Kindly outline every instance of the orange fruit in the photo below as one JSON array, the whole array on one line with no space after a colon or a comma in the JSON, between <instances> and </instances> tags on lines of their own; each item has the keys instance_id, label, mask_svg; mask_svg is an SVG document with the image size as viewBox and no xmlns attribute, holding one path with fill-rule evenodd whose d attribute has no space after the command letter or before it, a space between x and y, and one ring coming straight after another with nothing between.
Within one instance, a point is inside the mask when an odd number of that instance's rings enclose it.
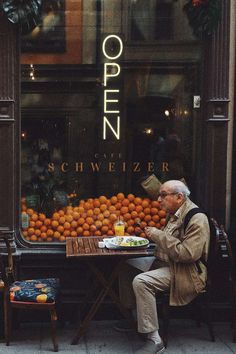
<instances>
[{"instance_id":1,"label":"orange fruit","mask_svg":"<svg viewBox=\"0 0 236 354\"><path fill-rule=\"evenodd\" d=\"M64 230L63 235L63 236L68 237L70 236L70 230Z\"/></svg>"},{"instance_id":2,"label":"orange fruit","mask_svg":"<svg viewBox=\"0 0 236 354\"><path fill-rule=\"evenodd\" d=\"M89 230L90 227L88 223L84 223L82 227L83 227L83 230Z\"/></svg>"},{"instance_id":3,"label":"orange fruit","mask_svg":"<svg viewBox=\"0 0 236 354\"><path fill-rule=\"evenodd\" d=\"M44 221L46 219L46 215L42 213L39 213L39 220Z\"/></svg>"},{"instance_id":4,"label":"orange fruit","mask_svg":"<svg viewBox=\"0 0 236 354\"><path fill-rule=\"evenodd\" d=\"M146 236L145 232L141 232L139 236L145 238L146 238Z\"/></svg>"},{"instance_id":5,"label":"orange fruit","mask_svg":"<svg viewBox=\"0 0 236 354\"><path fill-rule=\"evenodd\" d=\"M154 200L154 201L151 202L152 207L158 208L159 210L160 206L159 202Z\"/></svg>"},{"instance_id":6,"label":"orange fruit","mask_svg":"<svg viewBox=\"0 0 236 354\"><path fill-rule=\"evenodd\" d=\"M73 219L76 220L78 220L80 216L79 212L75 211L74 211L72 215L73 215Z\"/></svg>"},{"instance_id":7,"label":"orange fruit","mask_svg":"<svg viewBox=\"0 0 236 354\"><path fill-rule=\"evenodd\" d=\"M110 220L111 222L115 222L117 219L117 215L115 213L111 213L113 214L110 214Z\"/></svg>"},{"instance_id":8,"label":"orange fruit","mask_svg":"<svg viewBox=\"0 0 236 354\"><path fill-rule=\"evenodd\" d=\"M104 195L101 196L98 198L101 204L106 204L107 200L106 196L102 196Z\"/></svg>"},{"instance_id":9,"label":"orange fruit","mask_svg":"<svg viewBox=\"0 0 236 354\"><path fill-rule=\"evenodd\" d=\"M89 202L85 202L84 205L84 209L87 210L91 208L91 204Z\"/></svg>"},{"instance_id":10,"label":"orange fruit","mask_svg":"<svg viewBox=\"0 0 236 354\"><path fill-rule=\"evenodd\" d=\"M47 235L47 237L49 237L53 236L54 232L52 229L48 229L46 233Z\"/></svg>"},{"instance_id":11,"label":"orange fruit","mask_svg":"<svg viewBox=\"0 0 236 354\"><path fill-rule=\"evenodd\" d=\"M101 236L101 231L100 230L96 230L94 234L96 236Z\"/></svg>"},{"instance_id":12,"label":"orange fruit","mask_svg":"<svg viewBox=\"0 0 236 354\"><path fill-rule=\"evenodd\" d=\"M136 210L135 210L131 212L131 216L134 220L134 218L138 217L138 214Z\"/></svg>"},{"instance_id":13,"label":"orange fruit","mask_svg":"<svg viewBox=\"0 0 236 354\"><path fill-rule=\"evenodd\" d=\"M100 207L100 211L103 212L107 209L107 205L105 204L101 204Z\"/></svg>"},{"instance_id":14,"label":"orange fruit","mask_svg":"<svg viewBox=\"0 0 236 354\"><path fill-rule=\"evenodd\" d=\"M95 198L97 199L94 199L93 203L94 207L97 207L95 208L100 207L100 203L101 204L99 200L100 199Z\"/></svg>"},{"instance_id":15,"label":"orange fruit","mask_svg":"<svg viewBox=\"0 0 236 354\"><path fill-rule=\"evenodd\" d=\"M95 224L96 228L99 229L101 228L103 224L102 225L102 221L98 220L96 220L94 224Z\"/></svg>"},{"instance_id":16,"label":"orange fruit","mask_svg":"<svg viewBox=\"0 0 236 354\"><path fill-rule=\"evenodd\" d=\"M71 223L71 227L73 228L77 228L78 224L77 221L73 220Z\"/></svg>"},{"instance_id":17,"label":"orange fruit","mask_svg":"<svg viewBox=\"0 0 236 354\"><path fill-rule=\"evenodd\" d=\"M131 236L134 232L134 227L132 226L128 226L127 230L127 234L128 232Z\"/></svg>"},{"instance_id":18,"label":"orange fruit","mask_svg":"<svg viewBox=\"0 0 236 354\"><path fill-rule=\"evenodd\" d=\"M95 225L90 225L90 231L92 235L94 234L97 229Z\"/></svg>"},{"instance_id":19,"label":"orange fruit","mask_svg":"<svg viewBox=\"0 0 236 354\"><path fill-rule=\"evenodd\" d=\"M142 199L139 197L135 197L134 200L134 204L137 205L141 205L142 203Z\"/></svg>"},{"instance_id":20,"label":"orange fruit","mask_svg":"<svg viewBox=\"0 0 236 354\"><path fill-rule=\"evenodd\" d=\"M110 216L110 212L107 210L106 209L103 213L104 217L107 218Z\"/></svg>"},{"instance_id":21,"label":"orange fruit","mask_svg":"<svg viewBox=\"0 0 236 354\"><path fill-rule=\"evenodd\" d=\"M83 229L80 225L79 227L77 227L76 231L78 235L82 235L83 231Z\"/></svg>"},{"instance_id":22,"label":"orange fruit","mask_svg":"<svg viewBox=\"0 0 236 354\"><path fill-rule=\"evenodd\" d=\"M143 200L142 203L143 208L147 208L149 206L149 202L147 200Z\"/></svg>"},{"instance_id":23,"label":"orange fruit","mask_svg":"<svg viewBox=\"0 0 236 354\"><path fill-rule=\"evenodd\" d=\"M51 225L55 230L59 225L59 222L56 220L52 220Z\"/></svg>"},{"instance_id":24,"label":"orange fruit","mask_svg":"<svg viewBox=\"0 0 236 354\"><path fill-rule=\"evenodd\" d=\"M61 235L64 231L64 227L61 225L60 225L57 227L57 231L61 233Z\"/></svg>"},{"instance_id":25,"label":"orange fruit","mask_svg":"<svg viewBox=\"0 0 236 354\"><path fill-rule=\"evenodd\" d=\"M148 226L155 227L155 222L151 220L148 222Z\"/></svg>"},{"instance_id":26,"label":"orange fruit","mask_svg":"<svg viewBox=\"0 0 236 354\"><path fill-rule=\"evenodd\" d=\"M156 223L156 228L160 229L161 228L161 224L160 223Z\"/></svg>"},{"instance_id":27,"label":"orange fruit","mask_svg":"<svg viewBox=\"0 0 236 354\"><path fill-rule=\"evenodd\" d=\"M34 210L30 208L29 207L26 211L29 216L32 216L34 214Z\"/></svg>"},{"instance_id":28,"label":"orange fruit","mask_svg":"<svg viewBox=\"0 0 236 354\"><path fill-rule=\"evenodd\" d=\"M58 231L55 231L53 236L54 236L55 239L59 239L61 235Z\"/></svg>"},{"instance_id":29,"label":"orange fruit","mask_svg":"<svg viewBox=\"0 0 236 354\"><path fill-rule=\"evenodd\" d=\"M60 216L64 216L64 210L59 210L58 212Z\"/></svg>"},{"instance_id":30,"label":"orange fruit","mask_svg":"<svg viewBox=\"0 0 236 354\"><path fill-rule=\"evenodd\" d=\"M67 221L66 220L65 216L61 216L59 219L59 223L62 224L63 224Z\"/></svg>"},{"instance_id":31,"label":"orange fruit","mask_svg":"<svg viewBox=\"0 0 236 354\"><path fill-rule=\"evenodd\" d=\"M101 229L101 233L104 235L106 235L106 233L107 233L109 229L107 225L103 225Z\"/></svg>"},{"instance_id":32,"label":"orange fruit","mask_svg":"<svg viewBox=\"0 0 236 354\"><path fill-rule=\"evenodd\" d=\"M133 201L135 198L135 196L134 195L130 193L130 194L127 195L127 197L129 201Z\"/></svg>"},{"instance_id":33,"label":"orange fruit","mask_svg":"<svg viewBox=\"0 0 236 354\"><path fill-rule=\"evenodd\" d=\"M94 207L93 214L96 215L100 214L100 210L97 206L95 209Z\"/></svg>"},{"instance_id":34,"label":"orange fruit","mask_svg":"<svg viewBox=\"0 0 236 354\"><path fill-rule=\"evenodd\" d=\"M42 233L43 232L46 232L47 231L47 227L44 225L42 225L40 229Z\"/></svg>"},{"instance_id":35,"label":"orange fruit","mask_svg":"<svg viewBox=\"0 0 236 354\"><path fill-rule=\"evenodd\" d=\"M153 206L150 210L151 215L157 215L158 213L158 209L154 207Z\"/></svg>"},{"instance_id":36,"label":"orange fruit","mask_svg":"<svg viewBox=\"0 0 236 354\"><path fill-rule=\"evenodd\" d=\"M121 203L122 203L122 206L128 206L129 204L129 199L128 198L124 198Z\"/></svg>"},{"instance_id":37,"label":"orange fruit","mask_svg":"<svg viewBox=\"0 0 236 354\"><path fill-rule=\"evenodd\" d=\"M125 221L127 221L131 219L131 214L129 213L125 213L124 216L123 216Z\"/></svg>"},{"instance_id":38,"label":"orange fruit","mask_svg":"<svg viewBox=\"0 0 236 354\"><path fill-rule=\"evenodd\" d=\"M77 237L77 232L75 231L71 231L71 235L70 233L71 237Z\"/></svg>"},{"instance_id":39,"label":"orange fruit","mask_svg":"<svg viewBox=\"0 0 236 354\"><path fill-rule=\"evenodd\" d=\"M64 228L65 230L69 230L71 226L69 222L66 221L64 224Z\"/></svg>"},{"instance_id":40,"label":"orange fruit","mask_svg":"<svg viewBox=\"0 0 236 354\"><path fill-rule=\"evenodd\" d=\"M135 223L133 219L131 219L127 221L128 226L133 226L134 224Z\"/></svg>"},{"instance_id":41,"label":"orange fruit","mask_svg":"<svg viewBox=\"0 0 236 354\"><path fill-rule=\"evenodd\" d=\"M83 225L85 221L85 219L81 217L78 219L78 225Z\"/></svg>"},{"instance_id":42,"label":"orange fruit","mask_svg":"<svg viewBox=\"0 0 236 354\"><path fill-rule=\"evenodd\" d=\"M122 206L120 210L122 214L124 214L128 213L129 210L127 206Z\"/></svg>"},{"instance_id":43,"label":"orange fruit","mask_svg":"<svg viewBox=\"0 0 236 354\"><path fill-rule=\"evenodd\" d=\"M35 221L30 221L29 223L29 227L30 227L34 228L35 226Z\"/></svg>"},{"instance_id":44,"label":"orange fruit","mask_svg":"<svg viewBox=\"0 0 236 354\"><path fill-rule=\"evenodd\" d=\"M151 208L144 208L143 212L144 212L145 215L150 215L151 210L149 209Z\"/></svg>"},{"instance_id":45,"label":"orange fruit","mask_svg":"<svg viewBox=\"0 0 236 354\"><path fill-rule=\"evenodd\" d=\"M161 226L165 226L166 220L165 218L161 218L160 220L160 224Z\"/></svg>"},{"instance_id":46,"label":"orange fruit","mask_svg":"<svg viewBox=\"0 0 236 354\"><path fill-rule=\"evenodd\" d=\"M135 209L136 208L134 203L130 203L128 207L129 211L134 211Z\"/></svg>"},{"instance_id":47,"label":"orange fruit","mask_svg":"<svg viewBox=\"0 0 236 354\"><path fill-rule=\"evenodd\" d=\"M65 217L66 221L70 223L73 221L73 217L70 213L68 216L68 213Z\"/></svg>"},{"instance_id":48,"label":"orange fruit","mask_svg":"<svg viewBox=\"0 0 236 354\"><path fill-rule=\"evenodd\" d=\"M87 217L85 221L86 221L87 224L92 225L94 221L92 217Z\"/></svg>"},{"instance_id":49,"label":"orange fruit","mask_svg":"<svg viewBox=\"0 0 236 354\"><path fill-rule=\"evenodd\" d=\"M65 236L61 235L63 236L60 236L59 241L61 242L65 242Z\"/></svg>"},{"instance_id":50,"label":"orange fruit","mask_svg":"<svg viewBox=\"0 0 236 354\"><path fill-rule=\"evenodd\" d=\"M105 218L104 219L102 222L103 225L109 225L110 223L109 219Z\"/></svg>"},{"instance_id":51,"label":"orange fruit","mask_svg":"<svg viewBox=\"0 0 236 354\"><path fill-rule=\"evenodd\" d=\"M83 231L83 236L90 236L90 232L88 230L84 230L86 231Z\"/></svg>"},{"instance_id":52,"label":"orange fruit","mask_svg":"<svg viewBox=\"0 0 236 354\"><path fill-rule=\"evenodd\" d=\"M161 209L161 210L158 211L158 213L160 217L161 218L165 218L166 216L166 212L165 211Z\"/></svg>"},{"instance_id":53,"label":"orange fruit","mask_svg":"<svg viewBox=\"0 0 236 354\"><path fill-rule=\"evenodd\" d=\"M35 234L37 237L41 236L41 231L38 229L35 230Z\"/></svg>"},{"instance_id":54,"label":"orange fruit","mask_svg":"<svg viewBox=\"0 0 236 354\"><path fill-rule=\"evenodd\" d=\"M38 220L35 222L35 226L38 228L42 228L41 227L43 224L44 223L40 220Z\"/></svg>"},{"instance_id":55,"label":"orange fruit","mask_svg":"<svg viewBox=\"0 0 236 354\"><path fill-rule=\"evenodd\" d=\"M116 210L115 206L114 205L110 205L112 206L109 206L109 211L111 212L115 212Z\"/></svg>"},{"instance_id":56,"label":"orange fruit","mask_svg":"<svg viewBox=\"0 0 236 354\"><path fill-rule=\"evenodd\" d=\"M36 235L32 235L30 238L30 241L36 242L37 240L37 236Z\"/></svg>"},{"instance_id":57,"label":"orange fruit","mask_svg":"<svg viewBox=\"0 0 236 354\"><path fill-rule=\"evenodd\" d=\"M140 226L142 230L147 226L147 222L143 221L140 223Z\"/></svg>"},{"instance_id":58,"label":"orange fruit","mask_svg":"<svg viewBox=\"0 0 236 354\"><path fill-rule=\"evenodd\" d=\"M135 211L136 210L139 214L143 209L144 208L140 205L136 205Z\"/></svg>"},{"instance_id":59,"label":"orange fruit","mask_svg":"<svg viewBox=\"0 0 236 354\"><path fill-rule=\"evenodd\" d=\"M116 209L117 210L121 209L122 206L121 202L117 202L115 205Z\"/></svg>"},{"instance_id":60,"label":"orange fruit","mask_svg":"<svg viewBox=\"0 0 236 354\"><path fill-rule=\"evenodd\" d=\"M30 227L27 231L28 231L28 235L33 235L35 231L34 228Z\"/></svg>"},{"instance_id":61,"label":"orange fruit","mask_svg":"<svg viewBox=\"0 0 236 354\"><path fill-rule=\"evenodd\" d=\"M151 221L151 219L152 219L150 214L146 214L148 215L145 215L144 220L147 222Z\"/></svg>"},{"instance_id":62,"label":"orange fruit","mask_svg":"<svg viewBox=\"0 0 236 354\"><path fill-rule=\"evenodd\" d=\"M121 201L125 198L124 193L121 192L117 194L117 198L120 202Z\"/></svg>"},{"instance_id":63,"label":"orange fruit","mask_svg":"<svg viewBox=\"0 0 236 354\"><path fill-rule=\"evenodd\" d=\"M38 220L38 215L35 213L34 212L31 216L31 220L36 221Z\"/></svg>"},{"instance_id":64,"label":"orange fruit","mask_svg":"<svg viewBox=\"0 0 236 354\"><path fill-rule=\"evenodd\" d=\"M140 212L138 215L141 220L144 219L145 215L144 212Z\"/></svg>"},{"instance_id":65,"label":"orange fruit","mask_svg":"<svg viewBox=\"0 0 236 354\"><path fill-rule=\"evenodd\" d=\"M116 196L112 196L110 199L111 204L113 204L113 205L117 203L117 197Z\"/></svg>"},{"instance_id":66,"label":"orange fruit","mask_svg":"<svg viewBox=\"0 0 236 354\"><path fill-rule=\"evenodd\" d=\"M84 207L80 206L79 208L78 206L78 211L81 215L84 211Z\"/></svg>"},{"instance_id":67,"label":"orange fruit","mask_svg":"<svg viewBox=\"0 0 236 354\"><path fill-rule=\"evenodd\" d=\"M41 239L44 240L48 237L47 236L46 232L41 232Z\"/></svg>"},{"instance_id":68,"label":"orange fruit","mask_svg":"<svg viewBox=\"0 0 236 354\"><path fill-rule=\"evenodd\" d=\"M87 216L89 217L93 216L94 212L94 210L93 209L89 209L87 212Z\"/></svg>"},{"instance_id":69,"label":"orange fruit","mask_svg":"<svg viewBox=\"0 0 236 354\"><path fill-rule=\"evenodd\" d=\"M160 218L158 214L156 214L152 216L152 219L155 223L159 221Z\"/></svg>"},{"instance_id":70,"label":"orange fruit","mask_svg":"<svg viewBox=\"0 0 236 354\"><path fill-rule=\"evenodd\" d=\"M47 226L51 224L51 219L47 218L44 220L44 224Z\"/></svg>"},{"instance_id":71,"label":"orange fruit","mask_svg":"<svg viewBox=\"0 0 236 354\"><path fill-rule=\"evenodd\" d=\"M52 219L57 220L59 220L60 216L61 215L57 212L55 212L54 214L53 212Z\"/></svg>"},{"instance_id":72,"label":"orange fruit","mask_svg":"<svg viewBox=\"0 0 236 354\"><path fill-rule=\"evenodd\" d=\"M97 219L102 221L104 218L104 216L101 212L97 217Z\"/></svg>"},{"instance_id":73,"label":"orange fruit","mask_svg":"<svg viewBox=\"0 0 236 354\"><path fill-rule=\"evenodd\" d=\"M107 231L107 235L110 236L114 236L114 234L113 230L110 229Z\"/></svg>"}]
</instances>

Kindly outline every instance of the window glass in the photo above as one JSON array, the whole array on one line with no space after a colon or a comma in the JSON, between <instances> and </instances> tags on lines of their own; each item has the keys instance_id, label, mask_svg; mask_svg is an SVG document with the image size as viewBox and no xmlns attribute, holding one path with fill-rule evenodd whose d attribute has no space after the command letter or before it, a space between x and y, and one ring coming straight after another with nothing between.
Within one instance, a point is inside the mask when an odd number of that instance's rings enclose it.
<instances>
[{"instance_id":1,"label":"window glass","mask_svg":"<svg viewBox=\"0 0 236 354\"><path fill-rule=\"evenodd\" d=\"M165 215L156 199L143 188L142 182L153 173L161 181L184 178L194 192L200 140L199 108L193 106L194 96L199 97L199 66L201 55L198 44L186 46L178 45L177 40L185 40L186 36L177 35L177 28L172 19L176 10L172 1L148 1L148 6L144 9L140 0L130 2L131 16L126 27L127 13L122 1L113 0L99 2L89 1L82 2L70 0L45 1L42 22L33 32L22 39L21 152L21 193L22 197L21 236L29 245L62 244L68 236L114 235L114 224L120 217L125 223L125 234L145 236L143 230L146 225L164 227ZM166 47L151 44L152 58L146 61L147 44L139 44L136 51L130 52L128 40L130 28L132 40L164 40ZM135 19L140 18L142 12L156 15L141 26L139 21L134 25ZM169 38L177 42L169 43ZM185 22L184 13L180 13Z\"/></svg>"}]
</instances>

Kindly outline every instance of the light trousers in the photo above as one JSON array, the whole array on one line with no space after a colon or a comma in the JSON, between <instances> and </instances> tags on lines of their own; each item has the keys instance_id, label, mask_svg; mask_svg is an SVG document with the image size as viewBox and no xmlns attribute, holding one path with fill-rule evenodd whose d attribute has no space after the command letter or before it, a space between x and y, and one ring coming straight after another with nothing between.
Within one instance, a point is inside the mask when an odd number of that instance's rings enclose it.
<instances>
[{"instance_id":1,"label":"light trousers","mask_svg":"<svg viewBox=\"0 0 236 354\"><path fill-rule=\"evenodd\" d=\"M159 292L168 291L170 287L170 272L169 267L165 266L145 272L142 272L138 269L126 263L125 263L119 277L120 300L125 307L129 309L134 309L136 304L137 314L138 332L143 333L149 333L159 329L159 324L157 311L156 298Z\"/></svg>"}]
</instances>

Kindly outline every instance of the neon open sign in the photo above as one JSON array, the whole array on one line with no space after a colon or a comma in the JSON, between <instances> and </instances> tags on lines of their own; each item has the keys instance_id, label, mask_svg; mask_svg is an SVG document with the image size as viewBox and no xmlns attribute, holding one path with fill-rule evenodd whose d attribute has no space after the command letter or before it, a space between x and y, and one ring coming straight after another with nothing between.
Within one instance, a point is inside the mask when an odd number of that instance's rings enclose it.
<instances>
[{"instance_id":1,"label":"neon open sign","mask_svg":"<svg viewBox=\"0 0 236 354\"><path fill-rule=\"evenodd\" d=\"M106 140L107 138L107 132L109 129L118 141L120 138L120 118L119 101L119 97L120 89L109 89L109 78L119 77L121 70L120 65L115 61L122 55L123 49L123 43L120 37L116 35L109 35L104 38L102 45L102 49L103 55L110 61L105 63L104 64L103 74L104 90L104 94L103 125L103 139ZM107 48L110 42L117 43L116 50L112 55L107 53Z\"/></svg>"}]
</instances>

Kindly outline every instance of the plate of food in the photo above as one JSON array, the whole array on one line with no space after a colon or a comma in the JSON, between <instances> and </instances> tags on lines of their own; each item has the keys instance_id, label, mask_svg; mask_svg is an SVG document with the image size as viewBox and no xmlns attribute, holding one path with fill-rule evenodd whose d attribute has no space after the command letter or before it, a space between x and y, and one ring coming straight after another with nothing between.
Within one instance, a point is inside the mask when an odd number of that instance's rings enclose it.
<instances>
[{"instance_id":1,"label":"plate of food","mask_svg":"<svg viewBox=\"0 0 236 354\"><path fill-rule=\"evenodd\" d=\"M136 236L117 236L109 240L109 243L114 246L118 248L141 248L141 247L144 248L148 246L149 242L149 240L145 238Z\"/></svg>"}]
</instances>

